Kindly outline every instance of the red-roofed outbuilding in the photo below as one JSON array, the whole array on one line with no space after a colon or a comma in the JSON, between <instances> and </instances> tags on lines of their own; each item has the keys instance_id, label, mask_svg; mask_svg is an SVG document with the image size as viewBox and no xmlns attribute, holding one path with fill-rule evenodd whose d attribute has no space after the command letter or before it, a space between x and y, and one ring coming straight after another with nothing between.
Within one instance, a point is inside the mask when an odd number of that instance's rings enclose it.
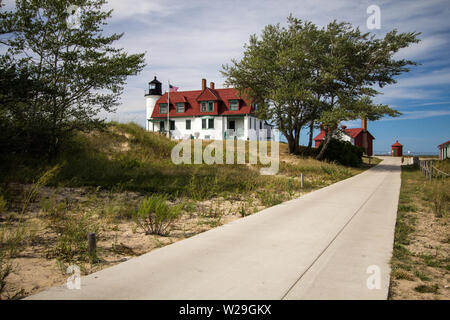
<instances>
[{"instance_id":1,"label":"red-roofed outbuilding","mask_svg":"<svg viewBox=\"0 0 450 320\"><path fill-rule=\"evenodd\" d=\"M361 123L362 128L347 128L343 125L340 130L342 134L335 137L342 140L351 142L355 146L363 147L365 150L365 154L369 156L373 156L373 143L374 137L367 129L367 120L362 118ZM316 148L324 141L325 137L325 130L321 128L321 132L314 138Z\"/></svg>"},{"instance_id":2,"label":"red-roofed outbuilding","mask_svg":"<svg viewBox=\"0 0 450 320\"><path fill-rule=\"evenodd\" d=\"M398 142L398 139L392 146L392 156L396 157L400 157L403 156L403 145Z\"/></svg>"}]
</instances>

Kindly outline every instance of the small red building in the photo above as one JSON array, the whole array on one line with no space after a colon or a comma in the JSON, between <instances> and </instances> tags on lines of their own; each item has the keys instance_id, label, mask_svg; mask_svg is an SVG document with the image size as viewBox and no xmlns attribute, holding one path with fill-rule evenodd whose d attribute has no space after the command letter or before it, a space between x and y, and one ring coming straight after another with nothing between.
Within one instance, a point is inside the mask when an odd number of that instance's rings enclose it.
<instances>
[{"instance_id":1,"label":"small red building","mask_svg":"<svg viewBox=\"0 0 450 320\"><path fill-rule=\"evenodd\" d=\"M402 152L403 146L403 145L398 142L398 139L392 146L392 156L396 157L400 157L403 156L403 150Z\"/></svg>"},{"instance_id":2,"label":"small red building","mask_svg":"<svg viewBox=\"0 0 450 320\"><path fill-rule=\"evenodd\" d=\"M361 121L361 128L351 128L349 129L344 126L341 127L342 136L341 134L338 139L351 142L353 145L361 147L365 149L365 153L368 157L373 155L373 140L375 139L371 133L367 129L367 121L364 117ZM321 132L314 138L316 149L320 144L325 138L325 130L321 128Z\"/></svg>"}]
</instances>

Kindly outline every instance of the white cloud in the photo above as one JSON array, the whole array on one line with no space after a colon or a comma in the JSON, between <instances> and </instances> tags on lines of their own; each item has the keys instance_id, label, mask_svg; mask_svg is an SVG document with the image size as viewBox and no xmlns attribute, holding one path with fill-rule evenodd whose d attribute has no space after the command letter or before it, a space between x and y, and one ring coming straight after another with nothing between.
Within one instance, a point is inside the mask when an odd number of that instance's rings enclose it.
<instances>
[{"instance_id":1,"label":"white cloud","mask_svg":"<svg viewBox=\"0 0 450 320\"><path fill-rule=\"evenodd\" d=\"M401 59L407 59L415 61L427 59L434 58L439 55L441 50L449 44L448 37L443 35L422 35L418 37L422 40L419 43L413 44L409 47L403 49L396 54L394 58Z\"/></svg>"},{"instance_id":2,"label":"white cloud","mask_svg":"<svg viewBox=\"0 0 450 320\"><path fill-rule=\"evenodd\" d=\"M436 117L449 116L450 114L450 110L425 110L423 111L407 111L401 112L404 114L403 115L397 118L386 118L380 121L404 120L410 120L423 119L427 118Z\"/></svg>"},{"instance_id":3,"label":"white cloud","mask_svg":"<svg viewBox=\"0 0 450 320\"><path fill-rule=\"evenodd\" d=\"M116 20L133 19L141 18L145 16L149 18L153 16L165 17L173 14L178 11L183 10L188 2L186 1L182 2L178 1L162 0L125 0L127 1L119 0L109 0L105 7L107 10L113 9L112 17Z\"/></svg>"},{"instance_id":4,"label":"white cloud","mask_svg":"<svg viewBox=\"0 0 450 320\"><path fill-rule=\"evenodd\" d=\"M410 74L401 77L398 83L382 89L383 95L376 100L389 104L395 99L424 100L430 104L442 100L443 86L448 86L450 79L450 71L447 52L450 48L448 33L450 29L450 0L412 0L364 0L356 2L352 0L333 1L329 0L293 0L275 1L249 0L245 1L231 0L212 1L208 0L109 0L107 7L114 9L112 18L104 30L108 32L126 33L117 45L132 53L147 51L147 66L139 76L129 78L117 115L125 117L134 112L145 112L145 100L143 94L148 82L155 74L166 86L168 78L182 90L191 90L200 88L200 79L205 78L216 83L216 87L221 87L224 80L219 71L222 64L229 63L232 58L239 58L243 51L243 45L248 41L250 34L259 34L265 25L279 22L285 25L287 16L291 13L295 16L323 26L332 20L347 21L360 28L364 32L373 30L367 30L366 23L368 16L366 10L369 5L375 4L381 7L381 29L376 31L377 36L383 36L386 32L395 28L402 32L409 31L417 31L422 32L420 43L400 51L398 57L421 61L424 66L412 67ZM14 4L14 0L5 0L9 7ZM443 69L440 71L429 71L430 67Z\"/></svg>"},{"instance_id":5,"label":"white cloud","mask_svg":"<svg viewBox=\"0 0 450 320\"><path fill-rule=\"evenodd\" d=\"M443 69L437 70L418 75L410 76L406 78L399 79L399 85L404 88L422 87L431 86L450 85L450 68L445 68Z\"/></svg>"}]
</instances>

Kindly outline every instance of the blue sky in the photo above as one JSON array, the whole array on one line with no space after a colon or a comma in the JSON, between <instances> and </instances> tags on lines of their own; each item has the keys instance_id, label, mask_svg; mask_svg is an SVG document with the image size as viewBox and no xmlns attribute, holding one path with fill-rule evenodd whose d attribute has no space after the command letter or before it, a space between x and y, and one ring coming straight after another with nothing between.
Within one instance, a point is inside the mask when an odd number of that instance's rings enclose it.
<instances>
[{"instance_id":1,"label":"blue sky","mask_svg":"<svg viewBox=\"0 0 450 320\"><path fill-rule=\"evenodd\" d=\"M437 145L450 139L450 39L450 0L398 0L394 1L320 0L287 0L275 1L253 0L242 1L230 0L219 1L203 0L110 0L107 7L115 10L105 32L125 32L118 45L132 53L145 52L147 65L140 75L130 78L122 98L122 103L117 112L107 118L122 121L134 121L145 125L145 107L144 90L155 75L167 86L167 80L184 90L200 89L202 77L214 82L220 88L225 79L220 74L221 66L242 55L244 45L252 34L259 34L265 25L279 22L284 25L290 13L299 18L311 21L322 26L335 19L352 23L363 31L368 31L366 21L369 16L366 11L369 5L378 5L381 10L381 28L374 33L380 36L395 28L402 32L411 31L422 32L420 43L400 52L397 57L407 58L422 63L409 73L398 77L398 83L382 89L383 95L377 96L376 101L390 105L403 113L401 117L394 119L385 119L369 123L369 129L375 137L374 151L389 151L391 144L398 140L403 144L406 151L419 152L437 152ZM359 120L346 123L350 127L359 127ZM304 131L301 142L305 144L308 137ZM14 1L6 0L9 8Z\"/></svg>"}]
</instances>

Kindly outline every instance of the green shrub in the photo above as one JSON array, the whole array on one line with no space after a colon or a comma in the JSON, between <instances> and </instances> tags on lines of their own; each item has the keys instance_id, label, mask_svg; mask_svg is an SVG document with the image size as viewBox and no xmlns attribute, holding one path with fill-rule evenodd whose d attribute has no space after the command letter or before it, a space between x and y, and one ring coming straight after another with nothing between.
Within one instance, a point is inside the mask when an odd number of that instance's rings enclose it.
<instances>
[{"instance_id":1,"label":"green shrub","mask_svg":"<svg viewBox=\"0 0 450 320\"><path fill-rule=\"evenodd\" d=\"M310 148L303 146L300 145L298 149L299 149L299 153L298 154L304 157L314 157L314 158L318 155L319 151L318 148Z\"/></svg>"},{"instance_id":2,"label":"green shrub","mask_svg":"<svg viewBox=\"0 0 450 320\"><path fill-rule=\"evenodd\" d=\"M437 218L447 217L450 209L450 184L448 180L440 180L436 179L428 188L426 195L429 201L431 201L433 210Z\"/></svg>"},{"instance_id":3,"label":"green shrub","mask_svg":"<svg viewBox=\"0 0 450 320\"><path fill-rule=\"evenodd\" d=\"M88 212L83 214L70 216L58 225L54 227L59 234L56 244L48 253L46 257L50 258L54 257L59 260L67 262L71 262L76 260L81 261L89 261L88 244L88 234L92 232L98 233L100 227Z\"/></svg>"},{"instance_id":4,"label":"green shrub","mask_svg":"<svg viewBox=\"0 0 450 320\"><path fill-rule=\"evenodd\" d=\"M364 148L352 145L349 141L343 141L336 139L332 138L324 155L324 159L331 161L335 161L343 165L357 167L362 164L362 157L364 153ZM321 143L318 149L320 153L320 151L323 146L323 143Z\"/></svg>"},{"instance_id":5,"label":"green shrub","mask_svg":"<svg viewBox=\"0 0 450 320\"><path fill-rule=\"evenodd\" d=\"M63 201L57 201L57 199L52 195L51 197L47 198L42 198L40 202L41 208L41 212L53 221L55 221L64 218L67 213L68 207L69 206L67 202Z\"/></svg>"},{"instance_id":6,"label":"green shrub","mask_svg":"<svg viewBox=\"0 0 450 320\"><path fill-rule=\"evenodd\" d=\"M7 202L6 201L3 196L4 195L0 195L0 214L4 212L6 209Z\"/></svg>"},{"instance_id":7,"label":"green shrub","mask_svg":"<svg viewBox=\"0 0 450 320\"><path fill-rule=\"evenodd\" d=\"M153 194L152 196L144 198L140 203L137 210L133 216L136 223L147 234L168 235L170 226L180 217L182 212L181 210L184 204L176 205L171 206L167 204L167 196L163 195Z\"/></svg>"},{"instance_id":8,"label":"green shrub","mask_svg":"<svg viewBox=\"0 0 450 320\"><path fill-rule=\"evenodd\" d=\"M436 284L432 286L424 285L420 285L414 288L415 290L416 291L422 293L438 293L438 290L439 288Z\"/></svg>"},{"instance_id":9,"label":"green shrub","mask_svg":"<svg viewBox=\"0 0 450 320\"><path fill-rule=\"evenodd\" d=\"M32 232L27 224L23 223L18 223L17 225L13 225L9 220L5 223L0 225L0 254L9 258L17 256L23 248L28 240L32 237Z\"/></svg>"},{"instance_id":10,"label":"green shrub","mask_svg":"<svg viewBox=\"0 0 450 320\"><path fill-rule=\"evenodd\" d=\"M257 191L257 196L261 202L263 206L267 207L271 207L277 205L281 203L285 200L283 195L284 194L272 192L274 191L260 190L262 191Z\"/></svg>"},{"instance_id":11,"label":"green shrub","mask_svg":"<svg viewBox=\"0 0 450 320\"><path fill-rule=\"evenodd\" d=\"M6 285L6 279L11 272L12 270L11 264L7 261L5 256L0 252L0 301L1 299L1 295L3 292Z\"/></svg>"}]
</instances>

